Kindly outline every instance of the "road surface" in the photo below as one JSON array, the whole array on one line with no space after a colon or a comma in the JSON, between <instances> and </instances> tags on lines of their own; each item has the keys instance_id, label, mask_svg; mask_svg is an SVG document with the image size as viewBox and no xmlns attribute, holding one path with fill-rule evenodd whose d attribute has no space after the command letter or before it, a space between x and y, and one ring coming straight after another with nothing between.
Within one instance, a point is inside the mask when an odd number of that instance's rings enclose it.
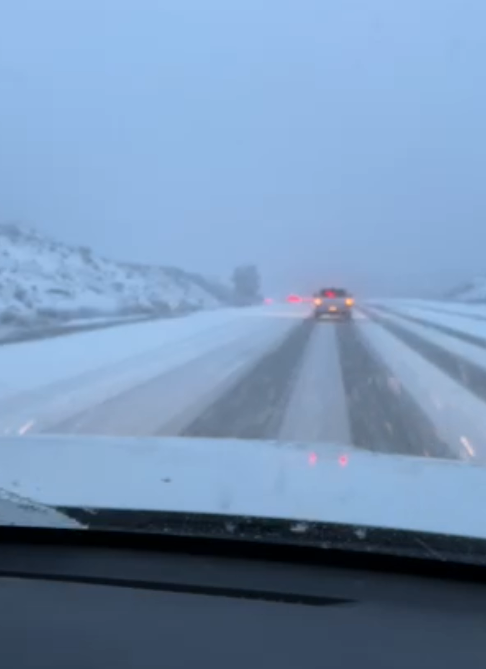
<instances>
[{"instance_id":1,"label":"road surface","mask_svg":"<svg viewBox=\"0 0 486 669\"><path fill-rule=\"evenodd\" d=\"M486 462L486 312L446 304L384 301L359 305L351 322L313 321L307 306L266 307L198 315L173 323L138 324L46 342L11 346L6 375L0 384L0 432L7 434L43 433L117 435L168 435L336 443L374 451ZM20 382L16 372L22 366Z\"/></svg>"}]
</instances>

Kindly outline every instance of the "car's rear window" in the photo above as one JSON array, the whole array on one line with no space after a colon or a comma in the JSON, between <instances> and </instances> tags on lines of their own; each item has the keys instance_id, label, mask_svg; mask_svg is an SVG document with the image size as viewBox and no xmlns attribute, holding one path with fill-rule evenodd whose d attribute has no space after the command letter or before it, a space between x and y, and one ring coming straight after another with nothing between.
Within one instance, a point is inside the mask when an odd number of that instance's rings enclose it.
<instances>
[{"instance_id":1,"label":"car's rear window","mask_svg":"<svg viewBox=\"0 0 486 669\"><path fill-rule=\"evenodd\" d=\"M343 298L347 296L347 291L343 289L329 288L325 288L320 291L320 295L323 297L334 298Z\"/></svg>"}]
</instances>

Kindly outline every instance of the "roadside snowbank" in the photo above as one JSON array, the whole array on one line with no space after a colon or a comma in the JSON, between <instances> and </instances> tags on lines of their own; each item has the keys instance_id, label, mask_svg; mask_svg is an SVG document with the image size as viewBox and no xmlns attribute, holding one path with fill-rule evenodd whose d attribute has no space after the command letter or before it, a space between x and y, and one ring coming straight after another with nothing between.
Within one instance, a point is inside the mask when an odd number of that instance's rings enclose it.
<instances>
[{"instance_id":1,"label":"roadside snowbank","mask_svg":"<svg viewBox=\"0 0 486 669\"><path fill-rule=\"evenodd\" d=\"M450 299L461 302L486 303L486 276L480 276L475 277L469 282L457 287L451 291L447 296Z\"/></svg>"},{"instance_id":2,"label":"roadside snowbank","mask_svg":"<svg viewBox=\"0 0 486 669\"><path fill-rule=\"evenodd\" d=\"M0 328L19 327L64 322L74 319L146 314L168 315L222 306L225 288L196 274L190 274L178 269L114 262L98 256L87 248L70 246L50 239L34 231L15 225L0 225Z\"/></svg>"}]
</instances>

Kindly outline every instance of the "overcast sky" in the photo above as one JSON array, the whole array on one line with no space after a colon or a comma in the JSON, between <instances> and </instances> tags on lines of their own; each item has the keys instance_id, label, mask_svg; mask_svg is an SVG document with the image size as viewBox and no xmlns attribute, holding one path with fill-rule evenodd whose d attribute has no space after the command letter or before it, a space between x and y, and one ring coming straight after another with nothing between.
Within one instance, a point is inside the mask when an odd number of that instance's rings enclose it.
<instances>
[{"instance_id":1,"label":"overcast sky","mask_svg":"<svg viewBox=\"0 0 486 669\"><path fill-rule=\"evenodd\" d=\"M441 289L486 269L486 1L482 0L14 0L0 4L0 219L22 221L66 241L90 245L97 251L116 258L177 265L224 277L237 262L255 261L260 265L269 290L306 290L328 282L375 294L410 293L422 288Z\"/></svg>"}]
</instances>

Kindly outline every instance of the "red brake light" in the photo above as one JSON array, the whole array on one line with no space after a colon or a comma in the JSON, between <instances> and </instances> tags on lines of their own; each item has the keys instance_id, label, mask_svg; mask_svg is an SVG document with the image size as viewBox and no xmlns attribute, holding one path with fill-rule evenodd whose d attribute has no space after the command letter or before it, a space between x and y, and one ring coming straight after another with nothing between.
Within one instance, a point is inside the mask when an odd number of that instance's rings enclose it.
<instances>
[{"instance_id":1,"label":"red brake light","mask_svg":"<svg viewBox=\"0 0 486 669\"><path fill-rule=\"evenodd\" d=\"M327 298L334 299L336 296L334 292L332 291L326 291L325 295Z\"/></svg>"}]
</instances>

